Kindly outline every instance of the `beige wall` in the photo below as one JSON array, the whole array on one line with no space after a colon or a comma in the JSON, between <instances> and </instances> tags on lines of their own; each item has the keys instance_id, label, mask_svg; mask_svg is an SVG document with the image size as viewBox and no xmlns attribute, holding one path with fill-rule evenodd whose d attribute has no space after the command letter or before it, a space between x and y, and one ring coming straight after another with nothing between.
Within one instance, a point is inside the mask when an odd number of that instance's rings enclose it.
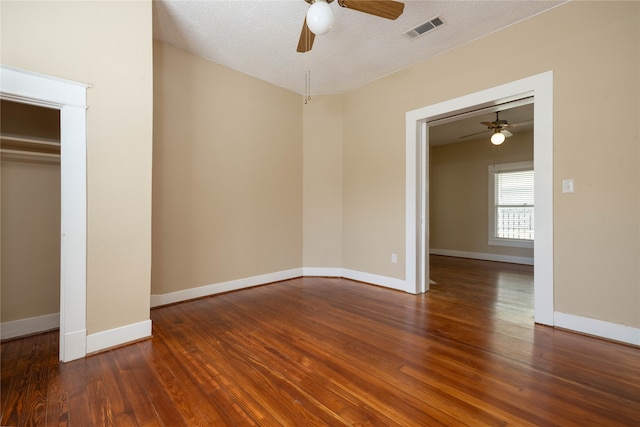
<instances>
[{"instance_id":1,"label":"beige wall","mask_svg":"<svg viewBox=\"0 0 640 427\"><path fill-rule=\"evenodd\" d=\"M432 147L430 153L430 249L463 251L484 254L491 254L533 258L533 249L488 245L488 166L495 164L528 161L533 161L533 132L520 133L514 131L513 135L495 151L488 137L463 142Z\"/></svg>"},{"instance_id":2,"label":"beige wall","mask_svg":"<svg viewBox=\"0 0 640 427\"><path fill-rule=\"evenodd\" d=\"M302 249L302 97L296 94L208 61L160 42L154 42L155 97L154 110L153 247L152 294L160 294L301 267Z\"/></svg>"},{"instance_id":3,"label":"beige wall","mask_svg":"<svg viewBox=\"0 0 640 427\"><path fill-rule=\"evenodd\" d=\"M46 315L59 312L60 278L60 165L3 159L0 164L1 176L1 299L1 321L5 322Z\"/></svg>"},{"instance_id":4,"label":"beige wall","mask_svg":"<svg viewBox=\"0 0 640 427\"><path fill-rule=\"evenodd\" d=\"M640 215L639 136L640 124L640 2L571 2L555 9L346 94L344 105L344 180L343 267L404 279L404 269L393 269L387 261L389 252L397 250L400 256L399 265L404 265L404 176L405 112L551 70L554 72L554 252L555 311L636 327L640 327ZM561 194L561 181L565 178L575 178L576 193ZM495 51L497 45L506 54L497 61L486 53Z\"/></svg>"},{"instance_id":5,"label":"beige wall","mask_svg":"<svg viewBox=\"0 0 640 427\"><path fill-rule=\"evenodd\" d=\"M91 334L146 320L149 316L150 267L151 257L151 172L152 150L152 26L151 3L147 1L109 2L1 2L1 60L2 64L90 84L88 91L87 130L87 220L87 332Z\"/></svg>"},{"instance_id":6,"label":"beige wall","mask_svg":"<svg viewBox=\"0 0 640 427\"><path fill-rule=\"evenodd\" d=\"M343 125L342 96L314 96L303 108L304 155L303 160L303 222L304 226L303 267L329 267L338 268L342 266L342 169Z\"/></svg>"},{"instance_id":7,"label":"beige wall","mask_svg":"<svg viewBox=\"0 0 640 427\"><path fill-rule=\"evenodd\" d=\"M33 156L12 156L3 153L0 164L1 180L0 198L1 218L0 239L1 243L0 322L5 322L58 313L60 305L60 172L59 159ZM60 115L58 110L2 100L0 104L0 134L24 138L35 138L60 141ZM7 141L2 140L1 145L5 149Z\"/></svg>"},{"instance_id":8,"label":"beige wall","mask_svg":"<svg viewBox=\"0 0 640 427\"><path fill-rule=\"evenodd\" d=\"M394 96L382 84L382 90L363 88L344 95L343 198L343 268L384 276L403 279L405 270L404 252L405 244L405 178L404 174L405 154L405 109L393 106ZM391 253L399 254L397 264L391 263ZM408 87L397 88L405 92L412 89Z\"/></svg>"}]
</instances>

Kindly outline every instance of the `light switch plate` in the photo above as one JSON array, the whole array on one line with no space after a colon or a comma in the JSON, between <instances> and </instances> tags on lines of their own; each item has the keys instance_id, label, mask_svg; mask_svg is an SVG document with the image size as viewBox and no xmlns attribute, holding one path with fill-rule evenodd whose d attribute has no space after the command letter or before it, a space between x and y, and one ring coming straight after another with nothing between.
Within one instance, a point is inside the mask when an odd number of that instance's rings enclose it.
<instances>
[{"instance_id":1,"label":"light switch plate","mask_svg":"<svg viewBox=\"0 0 640 427\"><path fill-rule=\"evenodd\" d=\"M575 188L574 187L574 180L572 179L564 179L562 182L562 192L565 193L573 193Z\"/></svg>"}]
</instances>

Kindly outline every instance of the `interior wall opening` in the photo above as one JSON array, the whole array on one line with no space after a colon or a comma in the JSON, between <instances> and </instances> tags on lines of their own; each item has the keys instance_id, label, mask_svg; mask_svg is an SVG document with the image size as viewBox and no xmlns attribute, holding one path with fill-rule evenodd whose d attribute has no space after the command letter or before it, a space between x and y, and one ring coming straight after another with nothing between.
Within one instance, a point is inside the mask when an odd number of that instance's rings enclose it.
<instances>
[{"instance_id":1,"label":"interior wall opening","mask_svg":"<svg viewBox=\"0 0 640 427\"><path fill-rule=\"evenodd\" d=\"M429 146L429 231L425 236L425 261L431 271L431 255L519 264L533 266L533 242L529 239L536 233L533 212L532 173L521 168L533 168L533 97L485 108L427 123ZM519 271L526 271L526 267L512 269L505 265L508 272L501 272L495 279L496 293L517 286L523 302L507 299L520 311L529 305L533 310L533 281L525 275L519 276ZM496 132L506 136L501 144L495 146L491 139ZM443 283L430 280L430 285L447 286L446 278ZM508 184L502 186L502 180L495 180L503 175ZM515 177L524 177L523 182L512 182ZM505 205L496 205L495 196ZM496 183L500 192L494 192ZM515 186L522 183L521 189Z\"/></svg>"},{"instance_id":2,"label":"interior wall opening","mask_svg":"<svg viewBox=\"0 0 640 427\"><path fill-rule=\"evenodd\" d=\"M0 149L2 180L1 199L1 275L3 339L60 328L60 225L61 221L60 150L60 109L52 108L2 99L0 103Z\"/></svg>"},{"instance_id":3,"label":"interior wall opening","mask_svg":"<svg viewBox=\"0 0 640 427\"><path fill-rule=\"evenodd\" d=\"M427 253L533 265L533 246L531 241L516 240L518 236L529 240L535 233L531 181L522 182L523 188L501 185L501 191L492 195L495 174L507 176L515 166L533 166L533 97L470 112L462 118L455 116L428 123L430 188L429 237ZM506 136L500 145L494 145L490 140L496 132ZM495 208L494 197L499 196L505 206ZM515 206L516 201L528 206Z\"/></svg>"},{"instance_id":4,"label":"interior wall opening","mask_svg":"<svg viewBox=\"0 0 640 427\"><path fill-rule=\"evenodd\" d=\"M427 123L432 123L454 116L460 117L471 114L480 109L497 106L512 101L530 97L534 98L534 161L536 194L534 212L536 223L534 254L534 322L552 326L554 322L553 273L553 71L543 73L408 112L406 119L406 278L407 292L420 293L428 291L429 264L426 256L429 238L429 200L430 196L429 167L429 132Z\"/></svg>"}]
</instances>

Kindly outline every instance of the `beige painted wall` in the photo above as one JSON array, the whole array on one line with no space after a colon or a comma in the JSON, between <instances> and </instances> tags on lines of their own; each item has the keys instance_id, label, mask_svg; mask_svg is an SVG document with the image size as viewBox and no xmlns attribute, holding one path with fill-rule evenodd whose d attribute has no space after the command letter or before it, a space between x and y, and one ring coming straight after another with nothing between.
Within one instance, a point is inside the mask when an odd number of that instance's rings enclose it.
<instances>
[{"instance_id":1,"label":"beige painted wall","mask_svg":"<svg viewBox=\"0 0 640 427\"><path fill-rule=\"evenodd\" d=\"M303 267L328 267L339 268L342 264L342 171L343 124L342 96L314 96L303 108L304 149L303 164L303 222L304 226Z\"/></svg>"},{"instance_id":2,"label":"beige painted wall","mask_svg":"<svg viewBox=\"0 0 640 427\"><path fill-rule=\"evenodd\" d=\"M488 245L488 166L496 164L526 161L533 161L533 132L519 133L514 131L513 135L495 151L488 137L463 142L432 147L430 153L430 248L435 249L453 250L485 254L494 254L533 258L533 249Z\"/></svg>"},{"instance_id":3,"label":"beige painted wall","mask_svg":"<svg viewBox=\"0 0 640 427\"><path fill-rule=\"evenodd\" d=\"M343 268L395 278L403 279L405 270L404 252L405 244L405 178L404 174L405 154L405 108L391 107L394 97L382 90L363 88L344 95L343 198ZM391 253L399 254L397 264L391 263ZM398 89L406 92L411 87L403 87Z\"/></svg>"},{"instance_id":4,"label":"beige painted wall","mask_svg":"<svg viewBox=\"0 0 640 427\"><path fill-rule=\"evenodd\" d=\"M91 334L149 319L150 266L151 260L151 172L152 150L152 24L151 1L110 2L26 2L1 2L1 60L2 64L90 84L88 91L87 130L87 220L87 332Z\"/></svg>"},{"instance_id":5,"label":"beige painted wall","mask_svg":"<svg viewBox=\"0 0 640 427\"><path fill-rule=\"evenodd\" d=\"M55 164L29 163L22 161L4 159L0 162L1 180L1 306L1 321L5 322L46 315L59 312L60 278L60 166Z\"/></svg>"},{"instance_id":6,"label":"beige painted wall","mask_svg":"<svg viewBox=\"0 0 640 427\"><path fill-rule=\"evenodd\" d=\"M5 322L58 313L60 304L60 168L58 159L34 157L19 157L2 154L0 188L0 239L1 243L0 322ZM57 110L2 100L0 104L0 134L28 138L38 138L53 141L60 141L60 114ZM6 140L1 143L4 149Z\"/></svg>"},{"instance_id":7,"label":"beige painted wall","mask_svg":"<svg viewBox=\"0 0 640 427\"><path fill-rule=\"evenodd\" d=\"M639 135L640 124L640 2L571 2L562 6L346 94L344 105L344 180L343 267L404 279L404 269L395 269L388 262L388 253L399 251L399 265L404 266L405 215L404 176L405 112L551 70L554 74L554 254L555 311L636 327L640 327L640 175ZM574 177L576 193L561 194L561 180ZM496 47L509 54L497 62L486 53L495 51ZM601 126L610 123L622 124L615 126Z\"/></svg>"},{"instance_id":8,"label":"beige painted wall","mask_svg":"<svg viewBox=\"0 0 640 427\"><path fill-rule=\"evenodd\" d=\"M160 42L154 42L155 98L154 111L153 247L152 294L160 294L301 267L302 253L302 97L296 94L208 61Z\"/></svg>"}]
</instances>

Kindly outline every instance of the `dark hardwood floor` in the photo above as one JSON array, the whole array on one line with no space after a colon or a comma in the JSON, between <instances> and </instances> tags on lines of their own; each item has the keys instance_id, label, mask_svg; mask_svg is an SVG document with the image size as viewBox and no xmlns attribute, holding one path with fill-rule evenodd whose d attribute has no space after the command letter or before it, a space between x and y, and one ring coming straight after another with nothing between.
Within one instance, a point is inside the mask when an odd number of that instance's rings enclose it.
<instances>
[{"instance_id":1,"label":"dark hardwood floor","mask_svg":"<svg viewBox=\"0 0 640 427\"><path fill-rule=\"evenodd\" d=\"M640 349L533 324L533 268L508 264L432 256L431 276L437 283L428 294L416 296L342 279L328 278L301 278L163 307L152 310L153 338L65 364L57 362L57 332L2 342L1 425L144 426L280 426L347 425L374 426L498 425L531 426L640 426Z\"/></svg>"}]
</instances>

